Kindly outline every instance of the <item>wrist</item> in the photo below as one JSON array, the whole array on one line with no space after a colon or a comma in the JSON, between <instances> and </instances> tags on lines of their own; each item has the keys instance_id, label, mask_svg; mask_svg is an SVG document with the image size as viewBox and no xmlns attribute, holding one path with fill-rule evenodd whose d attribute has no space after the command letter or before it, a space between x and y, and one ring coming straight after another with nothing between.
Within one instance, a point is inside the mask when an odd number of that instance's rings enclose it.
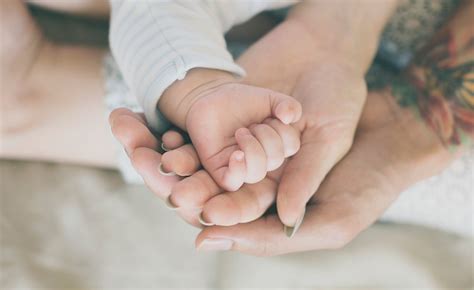
<instances>
[{"instance_id":1,"label":"wrist","mask_svg":"<svg viewBox=\"0 0 474 290\"><path fill-rule=\"evenodd\" d=\"M236 78L230 73L225 71L212 69L200 68L194 68L188 72L183 80L178 80L165 90L158 103L158 108L165 117L176 126L186 131L186 117L192 105L204 92L223 84L236 81Z\"/></svg>"}]
</instances>

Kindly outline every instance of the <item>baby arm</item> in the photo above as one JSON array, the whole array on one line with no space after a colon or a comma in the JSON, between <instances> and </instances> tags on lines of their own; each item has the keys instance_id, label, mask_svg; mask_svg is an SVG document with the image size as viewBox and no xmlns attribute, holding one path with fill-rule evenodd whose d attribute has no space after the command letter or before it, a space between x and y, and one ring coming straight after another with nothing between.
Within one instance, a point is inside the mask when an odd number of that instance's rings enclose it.
<instances>
[{"instance_id":1,"label":"baby arm","mask_svg":"<svg viewBox=\"0 0 474 290\"><path fill-rule=\"evenodd\" d=\"M162 132L169 126L167 118L178 127L187 130L186 117L192 105L190 123L192 127L190 134L193 142L200 144L197 151L205 166L221 185L229 189L236 188L241 181L254 182L262 178L267 170L276 167L280 158L266 158L265 150L281 147L282 141L270 148L254 141L253 151L240 153L235 145L242 139L251 139L244 129L237 131L239 125L244 124L242 127L261 122L268 117L282 117L285 124L297 121L300 109L299 105L288 97L268 90L246 86L236 83L236 79L244 75L244 71L234 63L231 56L226 49L223 34L232 26L248 19L262 10L281 7L296 2L291 0L269 1L145 1L137 2L116 0L112 2L112 11L110 37L111 48L127 83L142 105L147 121L155 131ZM205 114L196 108L204 109L208 113L214 112L219 115L196 117ZM226 94L229 103L225 104L219 101L221 94ZM217 142L207 136L211 135L223 138ZM257 112L264 104L268 108L261 113ZM201 98L202 94L210 92L211 97ZM262 132L260 125L253 129ZM163 109L163 115L157 108ZM205 124L196 124L197 120ZM235 180L228 180L238 175ZM244 159L247 166L243 166Z\"/></svg>"}]
</instances>

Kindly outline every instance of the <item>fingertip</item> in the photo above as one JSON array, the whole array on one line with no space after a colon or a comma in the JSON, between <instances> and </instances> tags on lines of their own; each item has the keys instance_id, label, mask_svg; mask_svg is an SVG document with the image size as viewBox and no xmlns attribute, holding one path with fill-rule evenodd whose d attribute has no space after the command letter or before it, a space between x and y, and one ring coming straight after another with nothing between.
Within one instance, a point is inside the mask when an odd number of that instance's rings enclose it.
<instances>
[{"instance_id":1,"label":"fingertip","mask_svg":"<svg viewBox=\"0 0 474 290\"><path fill-rule=\"evenodd\" d=\"M243 184L245 180L246 172L245 155L243 151L237 150L231 154L228 167L224 169L223 188L229 191L235 191L239 189Z\"/></svg>"},{"instance_id":2,"label":"fingertip","mask_svg":"<svg viewBox=\"0 0 474 290\"><path fill-rule=\"evenodd\" d=\"M163 154L162 159L163 166L166 171L172 171L181 176L188 176L196 172L199 168L199 160L195 151L191 144L187 144L176 149L168 151Z\"/></svg>"},{"instance_id":3,"label":"fingertip","mask_svg":"<svg viewBox=\"0 0 474 290\"><path fill-rule=\"evenodd\" d=\"M297 101L295 99L294 104L294 112L293 114L294 118L292 122L293 123L297 122L301 119L303 111L302 109L302 105Z\"/></svg>"},{"instance_id":4,"label":"fingertip","mask_svg":"<svg viewBox=\"0 0 474 290\"><path fill-rule=\"evenodd\" d=\"M251 133L249 129L244 127L242 128L240 128L236 130L235 135L236 138L242 137L247 135L251 135Z\"/></svg>"},{"instance_id":5,"label":"fingertip","mask_svg":"<svg viewBox=\"0 0 474 290\"><path fill-rule=\"evenodd\" d=\"M162 139L163 144L166 149L166 151L172 150L184 145L184 140L183 136L179 133L173 130L169 130L163 134Z\"/></svg>"},{"instance_id":6,"label":"fingertip","mask_svg":"<svg viewBox=\"0 0 474 290\"><path fill-rule=\"evenodd\" d=\"M306 203L302 200L300 202L298 197L293 194L290 195L290 191L285 190L284 187L282 190L281 185L278 191L276 204L278 217L279 217L282 224L288 227L294 227L297 223L298 220L302 214L305 210Z\"/></svg>"},{"instance_id":7,"label":"fingertip","mask_svg":"<svg viewBox=\"0 0 474 290\"><path fill-rule=\"evenodd\" d=\"M285 100L276 107L275 113L276 117L283 123L287 125L298 121L301 117L302 113L302 109L300 103L295 100Z\"/></svg>"},{"instance_id":8,"label":"fingertip","mask_svg":"<svg viewBox=\"0 0 474 290\"><path fill-rule=\"evenodd\" d=\"M239 223L241 218L239 209L236 204L234 200L230 197L228 193L224 193L216 196L205 203L201 216L208 222L216 225L227 226L231 226Z\"/></svg>"},{"instance_id":9,"label":"fingertip","mask_svg":"<svg viewBox=\"0 0 474 290\"><path fill-rule=\"evenodd\" d=\"M237 150L239 151L235 151L231 157L232 158L236 161L240 162L245 160L244 159L245 155L243 151Z\"/></svg>"},{"instance_id":10,"label":"fingertip","mask_svg":"<svg viewBox=\"0 0 474 290\"><path fill-rule=\"evenodd\" d=\"M280 109L277 109L276 117L284 124L287 125L291 123L293 119L293 117L290 112L286 111L286 109L284 108Z\"/></svg>"},{"instance_id":11,"label":"fingertip","mask_svg":"<svg viewBox=\"0 0 474 290\"><path fill-rule=\"evenodd\" d=\"M108 121L111 127L113 124L117 117L118 117L124 114L128 114L130 111L129 109L125 108L116 108L118 109L114 109L109 115Z\"/></svg>"},{"instance_id":12,"label":"fingertip","mask_svg":"<svg viewBox=\"0 0 474 290\"><path fill-rule=\"evenodd\" d=\"M241 150L244 154L245 164L245 173L244 182L252 184L257 182L263 179L266 175L267 171L266 172L267 163L265 151L260 143L250 130L246 128L241 128L236 131L235 138L238 145Z\"/></svg>"}]
</instances>

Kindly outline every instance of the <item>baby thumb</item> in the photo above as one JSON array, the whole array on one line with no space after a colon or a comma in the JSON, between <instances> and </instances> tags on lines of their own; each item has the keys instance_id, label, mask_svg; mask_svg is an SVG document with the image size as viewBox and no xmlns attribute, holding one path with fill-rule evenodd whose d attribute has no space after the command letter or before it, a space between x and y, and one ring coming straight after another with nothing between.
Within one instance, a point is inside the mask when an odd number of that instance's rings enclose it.
<instances>
[{"instance_id":1,"label":"baby thumb","mask_svg":"<svg viewBox=\"0 0 474 290\"><path fill-rule=\"evenodd\" d=\"M302 107L300 103L295 99L289 96L283 94L275 93L270 95L272 107L272 115L283 123L286 124L290 124L299 121L302 115Z\"/></svg>"}]
</instances>

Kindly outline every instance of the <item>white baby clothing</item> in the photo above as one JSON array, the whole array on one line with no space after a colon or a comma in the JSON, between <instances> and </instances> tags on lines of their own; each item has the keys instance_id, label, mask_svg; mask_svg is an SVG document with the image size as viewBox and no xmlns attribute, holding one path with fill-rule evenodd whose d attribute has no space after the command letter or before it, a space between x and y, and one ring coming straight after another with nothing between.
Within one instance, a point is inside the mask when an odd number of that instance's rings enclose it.
<instances>
[{"instance_id":1,"label":"white baby clothing","mask_svg":"<svg viewBox=\"0 0 474 290\"><path fill-rule=\"evenodd\" d=\"M149 125L158 132L163 132L167 127L167 122L157 109L157 104L161 95L174 81L183 79L189 70L196 67L224 70L232 73L237 76L244 76L244 70L236 64L227 49L224 35L232 26L244 22L264 10L280 8L296 3L298 0L134 0L111 0L110 44L112 52L123 75L125 81L143 109Z\"/></svg>"}]
</instances>

